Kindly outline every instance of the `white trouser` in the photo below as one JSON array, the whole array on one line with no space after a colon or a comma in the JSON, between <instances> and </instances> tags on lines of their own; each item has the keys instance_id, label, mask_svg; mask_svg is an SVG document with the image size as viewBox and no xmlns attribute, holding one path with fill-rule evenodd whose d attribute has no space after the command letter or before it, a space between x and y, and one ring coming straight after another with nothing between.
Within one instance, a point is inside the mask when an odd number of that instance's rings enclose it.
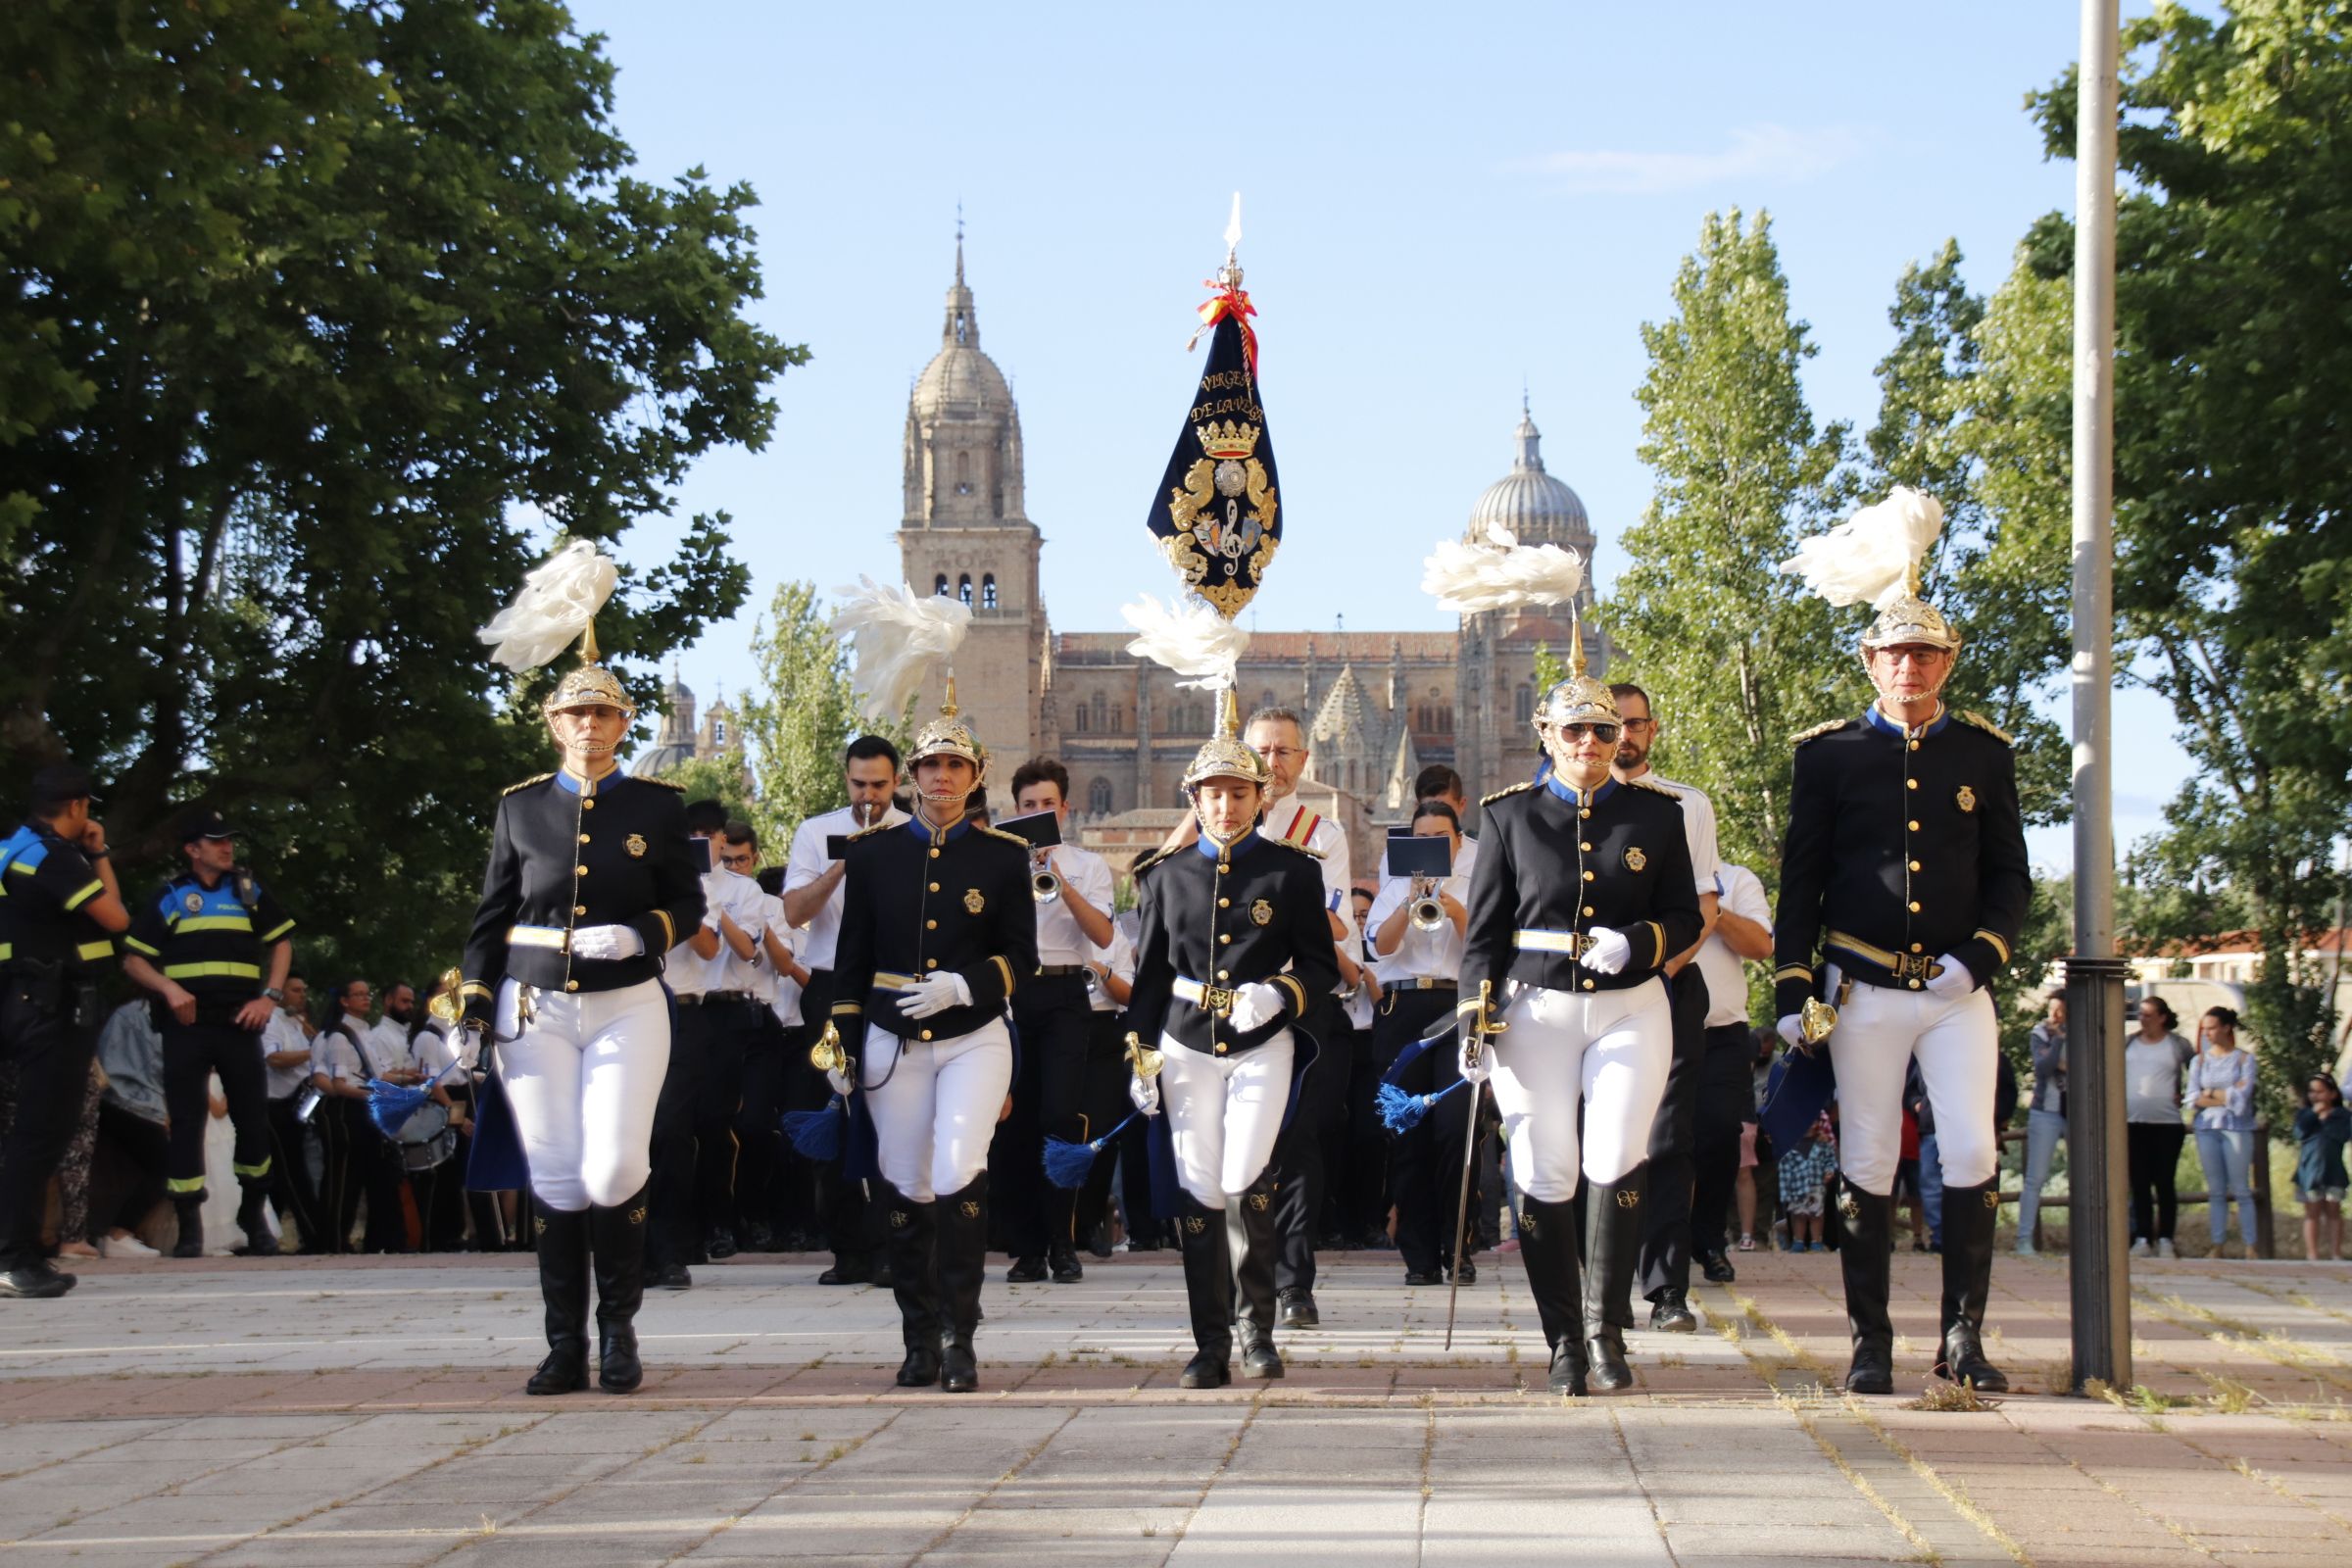
<instances>
[{"instance_id":1,"label":"white trouser","mask_svg":"<svg viewBox=\"0 0 2352 1568\"><path fill-rule=\"evenodd\" d=\"M1653 1122L1665 1092L1673 1052L1671 1010L1664 983L1655 977L1630 989L1587 994L1516 985L1502 1016L1507 1028L1492 1040L1494 1097L1503 1124L1513 1182L1525 1196L1546 1203L1573 1200L1582 1174L1598 1183L1615 1183L1645 1160ZM1577 1111L1580 1096L1585 1107L1581 1152Z\"/></svg>"},{"instance_id":2,"label":"white trouser","mask_svg":"<svg viewBox=\"0 0 2352 1568\"><path fill-rule=\"evenodd\" d=\"M1179 1178L1186 1191L1206 1209L1222 1210L1228 1198L1245 1194L1266 1169L1281 1130L1292 1082L1295 1041L1287 1028L1246 1052L1222 1056L1190 1049L1164 1034L1160 1043L1163 1063L1159 1080Z\"/></svg>"},{"instance_id":3,"label":"white trouser","mask_svg":"<svg viewBox=\"0 0 2352 1568\"><path fill-rule=\"evenodd\" d=\"M564 1212L620 1204L644 1188L650 1173L649 1149L655 1111L670 1055L669 1006L661 982L650 980L612 991L569 994L544 990L535 993L533 1021L518 1031L515 1022L518 983L510 978L500 986L495 1012L499 1071L517 1123L535 1197L550 1208Z\"/></svg>"},{"instance_id":4,"label":"white trouser","mask_svg":"<svg viewBox=\"0 0 2352 1568\"><path fill-rule=\"evenodd\" d=\"M877 1161L885 1181L911 1201L928 1203L941 1194L959 1193L981 1173L1012 1075L1011 1036L1001 1017L965 1035L942 1041L907 1041L870 1025L858 1073L878 1137Z\"/></svg>"},{"instance_id":5,"label":"white trouser","mask_svg":"<svg viewBox=\"0 0 2352 1568\"><path fill-rule=\"evenodd\" d=\"M1900 1154L1903 1090L1909 1063L1916 1056L1933 1119L1944 1187L1974 1188L1995 1175L1998 1151L1994 1114L1998 1047L1996 1013L1989 994L1982 988L1954 1000L1926 993L1856 984L1838 1009L1838 1023L1829 1042L1837 1082L1839 1166L1845 1178L1865 1194L1890 1195ZM1829 968L1831 995L1838 993L1839 970Z\"/></svg>"}]
</instances>

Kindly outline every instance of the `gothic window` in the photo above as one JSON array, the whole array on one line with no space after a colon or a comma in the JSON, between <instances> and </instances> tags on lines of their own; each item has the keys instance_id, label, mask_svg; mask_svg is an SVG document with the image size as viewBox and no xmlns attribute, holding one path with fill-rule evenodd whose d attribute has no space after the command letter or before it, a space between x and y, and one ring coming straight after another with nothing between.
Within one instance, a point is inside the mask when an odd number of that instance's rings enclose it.
<instances>
[{"instance_id":1,"label":"gothic window","mask_svg":"<svg viewBox=\"0 0 2352 1568\"><path fill-rule=\"evenodd\" d=\"M1090 730L1089 713L1086 704L1082 700L1073 706L1073 729L1075 733L1086 733Z\"/></svg>"},{"instance_id":2,"label":"gothic window","mask_svg":"<svg viewBox=\"0 0 2352 1568\"><path fill-rule=\"evenodd\" d=\"M999 608L999 594L996 580L993 574L984 574L981 591L981 608L985 610L995 610Z\"/></svg>"},{"instance_id":3,"label":"gothic window","mask_svg":"<svg viewBox=\"0 0 2352 1568\"><path fill-rule=\"evenodd\" d=\"M951 591L949 579L945 573L939 573L935 581L935 593L942 598L950 595Z\"/></svg>"},{"instance_id":4,"label":"gothic window","mask_svg":"<svg viewBox=\"0 0 2352 1568\"><path fill-rule=\"evenodd\" d=\"M974 600L973 585L969 574L964 574L958 579L958 598L966 607L970 607Z\"/></svg>"},{"instance_id":5,"label":"gothic window","mask_svg":"<svg viewBox=\"0 0 2352 1568\"><path fill-rule=\"evenodd\" d=\"M1453 719L1450 704L1440 706L1439 712L1439 733L1451 734L1453 727Z\"/></svg>"},{"instance_id":6,"label":"gothic window","mask_svg":"<svg viewBox=\"0 0 2352 1568\"><path fill-rule=\"evenodd\" d=\"M1434 733L1434 709L1426 703L1418 707L1415 723L1415 727L1418 732L1425 734Z\"/></svg>"},{"instance_id":7,"label":"gothic window","mask_svg":"<svg viewBox=\"0 0 2352 1568\"><path fill-rule=\"evenodd\" d=\"M1108 815L1112 809L1112 789L1107 780L1098 777L1092 781L1089 789L1088 808L1090 814L1098 816Z\"/></svg>"},{"instance_id":8,"label":"gothic window","mask_svg":"<svg viewBox=\"0 0 2352 1568\"><path fill-rule=\"evenodd\" d=\"M956 454L955 490L957 495L970 495L972 491L970 455L968 451L960 451Z\"/></svg>"},{"instance_id":9,"label":"gothic window","mask_svg":"<svg viewBox=\"0 0 2352 1568\"><path fill-rule=\"evenodd\" d=\"M1529 721L1533 714L1535 698L1532 685L1523 682L1517 687L1514 702L1514 710L1516 720L1523 722Z\"/></svg>"},{"instance_id":10,"label":"gothic window","mask_svg":"<svg viewBox=\"0 0 2352 1568\"><path fill-rule=\"evenodd\" d=\"M727 727L724 719L713 719L711 729L713 749L723 752L727 745Z\"/></svg>"},{"instance_id":11,"label":"gothic window","mask_svg":"<svg viewBox=\"0 0 2352 1568\"><path fill-rule=\"evenodd\" d=\"M1109 728L1107 720L1107 705L1103 695L1098 691L1092 699L1094 727L1100 731L1107 732Z\"/></svg>"}]
</instances>

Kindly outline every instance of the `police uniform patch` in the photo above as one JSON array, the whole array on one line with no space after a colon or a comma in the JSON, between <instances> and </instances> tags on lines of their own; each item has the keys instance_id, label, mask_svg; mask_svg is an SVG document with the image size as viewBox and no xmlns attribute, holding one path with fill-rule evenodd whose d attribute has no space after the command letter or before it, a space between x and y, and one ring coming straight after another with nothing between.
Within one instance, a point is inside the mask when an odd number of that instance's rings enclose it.
<instances>
[{"instance_id":1,"label":"police uniform patch","mask_svg":"<svg viewBox=\"0 0 2352 1568\"><path fill-rule=\"evenodd\" d=\"M976 888L967 888L961 903L969 914L977 915L983 912L986 901L980 890Z\"/></svg>"},{"instance_id":2,"label":"police uniform patch","mask_svg":"<svg viewBox=\"0 0 2352 1568\"><path fill-rule=\"evenodd\" d=\"M1253 924L1260 927L1269 926L1273 917L1273 907L1269 900L1261 898L1252 902L1250 910L1250 916Z\"/></svg>"},{"instance_id":3,"label":"police uniform patch","mask_svg":"<svg viewBox=\"0 0 2352 1568\"><path fill-rule=\"evenodd\" d=\"M1964 813L1973 813L1977 805L1977 796L1971 787L1964 785L1956 792L1955 802L1959 809Z\"/></svg>"},{"instance_id":4,"label":"police uniform patch","mask_svg":"<svg viewBox=\"0 0 2352 1568\"><path fill-rule=\"evenodd\" d=\"M1638 845L1627 849L1624 854L1624 862L1630 870L1639 873L1645 869L1648 858Z\"/></svg>"},{"instance_id":5,"label":"police uniform patch","mask_svg":"<svg viewBox=\"0 0 2352 1568\"><path fill-rule=\"evenodd\" d=\"M182 907L191 915L200 913L204 907L204 898L200 892L192 890L182 895Z\"/></svg>"},{"instance_id":6,"label":"police uniform patch","mask_svg":"<svg viewBox=\"0 0 2352 1568\"><path fill-rule=\"evenodd\" d=\"M642 858L647 854L648 842L642 834L629 834L623 843L626 853L632 858Z\"/></svg>"}]
</instances>

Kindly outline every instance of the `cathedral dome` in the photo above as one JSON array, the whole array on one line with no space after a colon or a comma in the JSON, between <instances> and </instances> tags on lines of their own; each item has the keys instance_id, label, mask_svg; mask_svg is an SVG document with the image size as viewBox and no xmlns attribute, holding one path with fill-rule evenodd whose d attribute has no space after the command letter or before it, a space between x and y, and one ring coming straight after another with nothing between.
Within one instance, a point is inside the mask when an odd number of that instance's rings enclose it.
<instances>
[{"instance_id":1,"label":"cathedral dome","mask_svg":"<svg viewBox=\"0 0 2352 1568\"><path fill-rule=\"evenodd\" d=\"M632 776L649 779L662 776L695 758L695 695L679 678L673 666L672 676L664 686L664 708L655 744L633 758L628 768Z\"/></svg>"},{"instance_id":2,"label":"cathedral dome","mask_svg":"<svg viewBox=\"0 0 2352 1568\"><path fill-rule=\"evenodd\" d=\"M1593 539L1585 506L1570 486L1546 472L1540 453L1540 433L1523 406L1523 417L1516 429L1517 454L1511 471L1488 488L1473 507L1464 537L1477 541L1494 526L1509 530L1520 544L1555 544L1577 550L1590 561Z\"/></svg>"},{"instance_id":3,"label":"cathedral dome","mask_svg":"<svg viewBox=\"0 0 2352 1568\"><path fill-rule=\"evenodd\" d=\"M955 282L949 291L941 348L917 378L909 404L915 419L928 422L942 417L972 418L1010 414L1013 403L1007 382L997 365L981 350L972 294L965 282L960 241L958 242Z\"/></svg>"}]
</instances>

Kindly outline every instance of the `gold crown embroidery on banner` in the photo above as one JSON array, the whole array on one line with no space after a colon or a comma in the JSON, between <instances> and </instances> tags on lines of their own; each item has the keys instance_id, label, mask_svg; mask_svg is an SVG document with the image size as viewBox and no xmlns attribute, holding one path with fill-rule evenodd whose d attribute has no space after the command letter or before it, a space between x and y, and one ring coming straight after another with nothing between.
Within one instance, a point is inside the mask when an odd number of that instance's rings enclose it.
<instances>
[{"instance_id":1,"label":"gold crown embroidery on banner","mask_svg":"<svg viewBox=\"0 0 2352 1568\"><path fill-rule=\"evenodd\" d=\"M1228 419L1221 425L1213 420L1196 428L1196 434L1207 456L1217 460L1245 460L1253 455L1262 433L1260 426Z\"/></svg>"}]
</instances>

